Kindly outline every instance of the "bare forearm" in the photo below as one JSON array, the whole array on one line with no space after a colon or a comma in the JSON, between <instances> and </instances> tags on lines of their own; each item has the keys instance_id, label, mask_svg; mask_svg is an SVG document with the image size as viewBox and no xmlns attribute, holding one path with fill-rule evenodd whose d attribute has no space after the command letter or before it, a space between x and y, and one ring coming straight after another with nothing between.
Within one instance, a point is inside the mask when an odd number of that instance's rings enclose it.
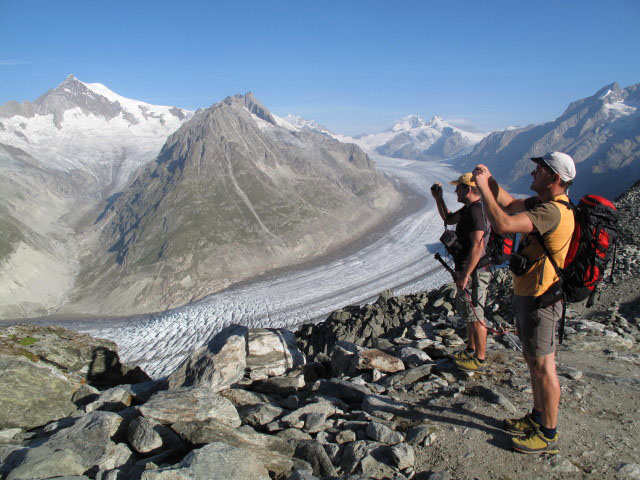
<instances>
[{"instance_id":1,"label":"bare forearm","mask_svg":"<svg viewBox=\"0 0 640 480\"><path fill-rule=\"evenodd\" d=\"M509 213L518 213L524 210L524 200L517 199L510 194L498 184L494 177L489 177L489 188L498 205L504 210Z\"/></svg>"},{"instance_id":2,"label":"bare forearm","mask_svg":"<svg viewBox=\"0 0 640 480\"><path fill-rule=\"evenodd\" d=\"M476 267L483 253L483 242L481 241L472 246L468 259L467 264L465 268L462 273L466 275L470 276L473 271Z\"/></svg>"}]
</instances>

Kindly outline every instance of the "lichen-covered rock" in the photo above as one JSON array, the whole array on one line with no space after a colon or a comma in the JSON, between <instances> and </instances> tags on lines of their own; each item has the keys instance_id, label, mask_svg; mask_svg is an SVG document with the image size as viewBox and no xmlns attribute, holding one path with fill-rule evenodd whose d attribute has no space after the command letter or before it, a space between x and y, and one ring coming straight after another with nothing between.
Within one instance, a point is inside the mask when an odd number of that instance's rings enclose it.
<instances>
[{"instance_id":1,"label":"lichen-covered rock","mask_svg":"<svg viewBox=\"0 0 640 480\"><path fill-rule=\"evenodd\" d=\"M33 362L22 357L13 357L0 355L0 428L8 428L17 427L29 429L66 416L77 409L71 399L76 386L64 376L53 369Z\"/></svg>"},{"instance_id":2,"label":"lichen-covered rock","mask_svg":"<svg viewBox=\"0 0 640 480\"><path fill-rule=\"evenodd\" d=\"M41 326L25 324L19 324L0 329L0 355L24 357L34 362L41 362L53 366L76 382L85 381L91 384L109 387L124 383L136 383L151 379L137 367L133 369L121 363L118 356L116 344L108 340L94 338L89 335L54 326Z\"/></svg>"}]
</instances>

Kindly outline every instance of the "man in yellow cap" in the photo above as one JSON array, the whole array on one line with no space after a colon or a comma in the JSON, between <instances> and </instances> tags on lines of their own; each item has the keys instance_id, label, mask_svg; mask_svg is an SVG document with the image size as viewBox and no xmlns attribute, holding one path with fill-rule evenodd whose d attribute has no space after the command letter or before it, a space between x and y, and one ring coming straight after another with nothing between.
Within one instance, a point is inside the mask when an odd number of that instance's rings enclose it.
<instances>
[{"instance_id":1,"label":"man in yellow cap","mask_svg":"<svg viewBox=\"0 0 640 480\"><path fill-rule=\"evenodd\" d=\"M455 212L449 211L444 201L440 184L436 184L431 188L439 213L446 225L456 225L456 235L459 247L453 253L455 268L455 281L457 288L457 312L467 323L467 344L466 349L454 355L454 363L461 370L475 372L483 370L486 358L486 343L487 331L485 326L483 309L491 274L486 268L476 269L478 262L484 254L489 231L489 224L484 214L480 195L470 172L449 183L454 185L458 201L465 206Z\"/></svg>"}]
</instances>

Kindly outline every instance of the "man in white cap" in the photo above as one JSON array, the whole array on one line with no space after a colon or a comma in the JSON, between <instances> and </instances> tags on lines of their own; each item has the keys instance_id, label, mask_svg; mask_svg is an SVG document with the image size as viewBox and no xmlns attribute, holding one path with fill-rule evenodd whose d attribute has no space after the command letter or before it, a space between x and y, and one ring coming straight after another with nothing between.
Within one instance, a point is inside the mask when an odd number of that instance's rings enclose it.
<instances>
[{"instance_id":1,"label":"man in white cap","mask_svg":"<svg viewBox=\"0 0 640 480\"><path fill-rule=\"evenodd\" d=\"M481 204L479 192L470 172L462 175L456 180L448 183L456 186L455 190L459 202L465 206L455 212L449 211L442 196L442 188L431 188L440 215L446 225L455 224L459 249L452 253L454 261L455 279L457 290L456 310L467 326L467 344L465 349L455 354L453 359L455 364L459 369L469 372L477 372L485 369L487 331L484 322L483 310L491 274L486 267L478 269L477 265L484 253L489 230L489 226Z\"/></svg>"},{"instance_id":2,"label":"man in white cap","mask_svg":"<svg viewBox=\"0 0 640 480\"><path fill-rule=\"evenodd\" d=\"M555 328L562 311L561 298L551 294L557 289L551 288L558 280L556 271L546 252L551 256L557 265L563 266L575 225L574 214L568 206L567 190L575 176L575 164L569 155L559 152L552 152L540 157L530 159L537 165L532 174L533 180L530 188L538 195L525 199L516 199L498 185L485 165L477 165L474 171L474 179L478 187L492 227L500 233L523 233L517 255L513 257L510 266L514 274L514 286L513 305L519 337L522 343L524 357L529 369L533 398L533 411L521 418L505 420L503 425L506 430L519 435L511 439L511 448L524 453L558 453L557 421L560 396L560 389L555 366Z\"/></svg>"}]
</instances>

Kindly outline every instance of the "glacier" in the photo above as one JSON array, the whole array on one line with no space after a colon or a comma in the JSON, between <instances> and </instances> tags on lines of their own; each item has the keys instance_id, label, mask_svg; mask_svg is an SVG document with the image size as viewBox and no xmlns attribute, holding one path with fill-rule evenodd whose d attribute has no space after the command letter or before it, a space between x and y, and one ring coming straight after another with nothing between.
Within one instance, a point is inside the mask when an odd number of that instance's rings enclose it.
<instances>
[{"instance_id":1,"label":"glacier","mask_svg":"<svg viewBox=\"0 0 640 480\"><path fill-rule=\"evenodd\" d=\"M234 323L242 324L252 328L261 327L285 328L294 330L303 323L323 320L333 310L349 305L366 303L376 299L380 292L390 289L396 294L405 294L431 289L451 280L449 275L433 257L434 253L443 251L439 240L443 226L430 193L430 187L436 180L444 184L460 175L444 162L423 162L390 158L372 154L379 169L396 178L427 200L420 210L399 221L393 228L359 251L321 264L269 276L241 284L211 295L197 302L164 312L120 319L97 319L57 321L57 324L116 342L122 361L140 366L154 378L160 378L172 372L192 350L204 344L225 326ZM445 199L451 210L459 207L452 189L445 187Z\"/></svg>"}]
</instances>

